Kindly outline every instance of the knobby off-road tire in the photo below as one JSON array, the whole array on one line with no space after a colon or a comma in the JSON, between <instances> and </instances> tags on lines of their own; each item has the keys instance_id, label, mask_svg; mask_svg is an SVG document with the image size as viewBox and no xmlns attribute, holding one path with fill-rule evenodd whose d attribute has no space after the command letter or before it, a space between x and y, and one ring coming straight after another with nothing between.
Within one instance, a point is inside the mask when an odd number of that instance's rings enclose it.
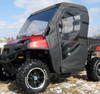
<instances>
[{"instance_id":1,"label":"knobby off-road tire","mask_svg":"<svg viewBox=\"0 0 100 94\"><path fill-rule=\"evenodd\" d=\"M16 81L18 86L21 90L23 94L38 94L39 92L43 92L47 87L49 83L50 79L50 73L48 68L42 61L38 60L34 60L30 59L32 60L27 60L18 70L16 77Z\"/></svg>"},{"instance_id":2,"label":"knobby off-road tire","mask_svg":"<svg viewBox=\"0 0 100 94\"><path fill-rule=\"evenodd\" d=\"M14 76L10 74L3 74L2 67L0 64L0 79L1 81L5 81L9 79L14 80L15 76Z\"/></svg>"},{"instance_id":3,"label":"knobby off-road tire","mask_svg":"<svg viewBox=\"0 0 100 94\"><path fill-rule=\"evenodd\" d=\"M2 71L2 66L0 64L0 79L1 81L6 80L6 78Z\"/></svg>"},{"instance_id":4,"label":"knobby off-road tire","mask_svg":"<svg viewBox=\"0 0 100 94\"><path fill-rule=\"evenodd\" d=\"M88 62L86 66L87 76L90 81L100 81L100 59L98 58L93 58L92 60Z\"/></svg>"}]
</instances>

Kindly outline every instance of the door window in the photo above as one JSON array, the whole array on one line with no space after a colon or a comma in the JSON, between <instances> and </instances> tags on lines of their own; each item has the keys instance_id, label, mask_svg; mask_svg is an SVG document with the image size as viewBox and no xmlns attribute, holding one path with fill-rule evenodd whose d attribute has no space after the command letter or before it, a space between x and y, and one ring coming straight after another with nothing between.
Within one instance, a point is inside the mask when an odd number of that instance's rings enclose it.
<instances>
[{"instance_id":1,"label":"door window","mask_svg":"<svg viewBox=\"0 0 100 94\"><path fill-rule=\"evenodd\" d=\"M61 44L62 52L63 59L67 57L68 55L68 51L69 53L68 49L74 45L75 45L75 41L77 41L80 29L81 29L81 19L80 12L79 12L75 10L73 11L65 12L62 17L59 23L59 31L61 40Z\"/></svg>"}]
</instances>

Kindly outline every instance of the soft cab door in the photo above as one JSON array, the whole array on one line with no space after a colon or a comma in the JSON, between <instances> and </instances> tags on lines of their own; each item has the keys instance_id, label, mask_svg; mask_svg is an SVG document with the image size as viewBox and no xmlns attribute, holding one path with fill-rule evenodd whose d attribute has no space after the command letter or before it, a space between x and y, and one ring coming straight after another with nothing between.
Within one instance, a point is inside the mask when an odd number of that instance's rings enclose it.
<instances>
[{"instance_id":1,"label":"soft cab door","mask_svg":"<svg viewBox=\"0 0 100 94\"><path fill-rule=\"evenodd\" d=\"M61 18L60 18L58 23L59 29L60 43L62 58L61 65L61 69L62 73L68 73L80 71L84 69L85 63L87 59L87 55L88 51L87 42L86 37L87 39L88 26L89 18L88 20L88 15L87 11L82 11L81 9L75 8L70 7L69 9L65 9L62 14Z\"/></svg>"}]
</instances>

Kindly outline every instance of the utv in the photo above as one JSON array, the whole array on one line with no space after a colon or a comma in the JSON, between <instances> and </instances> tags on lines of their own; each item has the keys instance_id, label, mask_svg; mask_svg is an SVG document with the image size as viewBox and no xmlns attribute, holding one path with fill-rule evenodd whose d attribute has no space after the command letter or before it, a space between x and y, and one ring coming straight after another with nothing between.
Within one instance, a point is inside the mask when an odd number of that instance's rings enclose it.
<instances>
[{"instance_id":1,"label":"utv","mask_svg":"<svg viewBox=\"0 0 100 94\"><path fill-rule=\"evenodd\" d=\"M88 32L89 18L87 9L83 6L78 5L69 3L60 3L34 13L29 16L19 33L16 40L13 40L7 43L2 49L0 59L0 78L2 78L6 76L7 75L11 76L16 75L16 81L18 86L22 91L22 92L26 94L30 94L42 92L45 90L49 83L50 79L50 74L53 73L60 74L64 74L82 71L86 68L87 69L87 73L89 80L98 81L100 81L100 62L99 57L96 57L95 53L96 51L100 51L100 45L99 40L88 39L87 36Z\"/></svg>"}]
</instances>

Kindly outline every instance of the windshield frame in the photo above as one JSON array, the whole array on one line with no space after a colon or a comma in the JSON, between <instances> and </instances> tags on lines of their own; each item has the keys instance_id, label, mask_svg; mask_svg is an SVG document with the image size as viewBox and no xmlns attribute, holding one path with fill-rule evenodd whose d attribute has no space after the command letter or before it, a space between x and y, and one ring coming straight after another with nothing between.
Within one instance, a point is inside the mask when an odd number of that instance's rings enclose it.
<instances>
[{"instance_id":1,"label":"windshield frame","mask_svg":"<svg viewBox=\"0 0 100 94\"><path fill-rule=\"evenodd\" d=\"M56 9L51 19L50 18L50 22L48 22L48 24L44 31L45 32L41 35L45 35L47 29L52 20L56 13L58 9L59 5L54 5L56 6L53 6L43 9L32 14L26 19L28 19L32 16L36 15L43 12L47 11L51 9L55 9L54 8ZM31 36L33 36L31 35L36 36L40 34L34 35L35 34L30 35L26 34L27 33L23 34L20 34L20 30L17 36L17 38L26 37Z\"/></svg>"}]
</instances>

